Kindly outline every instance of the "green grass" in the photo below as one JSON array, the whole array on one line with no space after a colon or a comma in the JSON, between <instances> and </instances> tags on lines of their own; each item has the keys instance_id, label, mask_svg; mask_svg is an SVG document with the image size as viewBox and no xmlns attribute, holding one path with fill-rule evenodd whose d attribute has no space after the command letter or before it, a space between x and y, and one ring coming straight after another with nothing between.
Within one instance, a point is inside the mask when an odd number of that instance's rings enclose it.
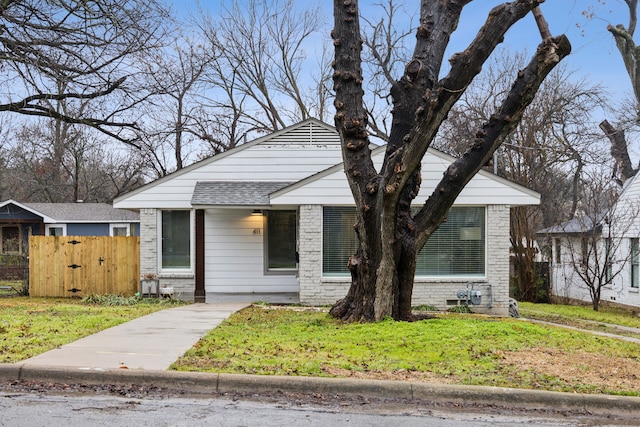
<instances>
[{"instance_id":1,"label":"green grass","mask_svg":"<svg viewBox=\"0 0 640 427\"><path fill-rule=\"evenodd\" d=\"M148 303L144 299L138 305L118 306L108 306L85 303L77 299L16 297L0 298L0 363L10 363L20 361L94 333L156 311L169 307L169 305Z\"/></svg>"},{"instance_id":2,"label":"green grass","mask_svg":"<svg viewBox=\"0 0 640 427\"><path fill-rule=\"evenodd\" d=\"M519 303L519 309L520 313L523 317L534 318L553 321L558 319L573 320L583 320L640 328L640 317L633 316L628 310L602 305L599 307L599 311L595 311L589 306L577 306L546 304Z\"/></svg>"},{"instance_id":3,"label":"green grass","mask_svg":"<svg viewBox=\"0 0 640 427\"><path fill-rule=\"evenodd\" d=\"M640 345L630 342L528 321L466 314L434 313L432 319L410 322L384 321L372 324L342 323L330 317L326 312L298 307L281 308L254 305L233 315L209 333L171 367L178 370L255 374L369 378L538 389L568 392L617 394L640 396ZM89 296L85 300L18 297L0 298L0 362L17 362L98 331L172 305L174 301L143 300L113 296ZM640 327L640 320L626 312L603 307L601 312L595 313L587 307L521 304L522 315L575 325L584 324L596 330L605 323Z\"/></svg>"},{"instance_id":4,"label":"green grass","mask_svg":"<svg viewBox=\"0 0 640 427\"><path fill-rule=\"evenodd\" d=\"M614 387L598 381L586 382L584 378L566 378L537 367L526 367L522 361L539 352L541 356L558 352L571 366L585 358L585 352L607 361L628 360L638 364L639 346L628 342L512 319L499 319L480 316L448 314L432 319L409 323L388 321L371 324L345 324L337 321L324 312L265 308L253 306L233 315L206 336L172 366L175 370L277 375L326 376L344 376L431 381L461 384L543 389L562 391L640 395L640 387Z\"/></svg>"}]
</instances>

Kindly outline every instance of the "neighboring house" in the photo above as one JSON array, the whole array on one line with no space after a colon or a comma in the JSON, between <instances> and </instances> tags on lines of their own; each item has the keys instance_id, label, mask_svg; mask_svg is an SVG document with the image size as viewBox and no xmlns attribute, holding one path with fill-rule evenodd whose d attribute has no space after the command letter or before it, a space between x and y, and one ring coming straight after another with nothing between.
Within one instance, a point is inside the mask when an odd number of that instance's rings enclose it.
<instances>
[{"instance_id":1,"label":"neighboring house","mask_svg":"<svg viewBox=\"0 0 640 427\"><path fill-rule=\"evenodd\" d=\"M206 159L115 199L114 207L139 210L141 223L141 277L158 277L161 286L171 286L182 298L209 302L231 300L294 302L313 305L333 303L346 295L350 281L346 266L349 256L355 252L356 238L353 228L355 207L343 169L339 136L333 127L311 119ZM539 194L482 170L461 193L446 222L425 246L419 258L413 304L429 304L442 309L462 303L457 291L472 289L482 292L482 302L476 310L501 315L508 314L509 256L509 206L539 204ZM423 162L421 191L415 202L424 201L430 194L453 158L430 149ZM374 150L374 160L380 165L384 155L384 147Z\"/></svg>"},{"instance_id":2,"label":"neighboring house","mask_svg":"<svg viewBox=\"0 0 640 427\"><path fill-rule=\"evenodd\" d=\"M108 204L98 203L22 203L10 200L0 203L0 233L2 245L2 253L26 253L28 248L28 239L30 235L111 236L120 236L139 235L139 213L130 210L116 209Z\"/></svg>"},{"instance_id":3,"label":"neighboring house","mask_svg":"<svg viewBox=\"0 0 640 427\"><path fill-rule=\"evenodd\" d=\"M558 298L566 298L591 303L591 294L587 284L576 269L583 271L589 267L589 276L594 277L599 275L602 283L600 301L612 302L631 307L640 307L640 173L626 181L621 194L610 209L590 214L582 212L570 221L539 231L538 235L546 239L551 250L551 293Z\"/></svg>"}]
</instances>

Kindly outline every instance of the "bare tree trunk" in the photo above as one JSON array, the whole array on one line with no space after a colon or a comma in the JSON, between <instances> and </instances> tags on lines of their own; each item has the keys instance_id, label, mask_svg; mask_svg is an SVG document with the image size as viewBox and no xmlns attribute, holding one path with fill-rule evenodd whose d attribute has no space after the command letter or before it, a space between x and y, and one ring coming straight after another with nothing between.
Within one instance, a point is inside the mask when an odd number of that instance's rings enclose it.
<instances>
[{"instance_id":1,"label":"bare tree trunk","mask_svg":"<svg viewBox=\"0 0 640 427\"><path fill-rule=\"evenodd\" d=\"M637 173L637 169L633 168L628 151L628 146L624 132L621 128L616 128L606 120L603 120L599 125L601 129L609 139L611 143L611 154L615 161L614 172L614 177L620 181L621 185L629 178L633 176Z\"/></svg>"}]
</instances>

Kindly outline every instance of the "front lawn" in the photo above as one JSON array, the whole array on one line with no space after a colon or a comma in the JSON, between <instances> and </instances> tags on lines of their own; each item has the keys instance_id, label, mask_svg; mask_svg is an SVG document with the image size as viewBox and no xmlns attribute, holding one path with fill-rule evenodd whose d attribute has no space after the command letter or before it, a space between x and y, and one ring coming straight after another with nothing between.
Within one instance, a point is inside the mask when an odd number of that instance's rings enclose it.
<instances>
[{"instance_id":1,"label":"front lawn","mask_svg":"<svg viewBox=\"0 0 640 427\"><path fill-rule=\"evenodd\" d=\"M572 392L640 395L640 345L516 319L500 319L483 316L444 314L432 319L409 323L388 321L372 324L345 324L332 319L325 311L252 306L233 315L206 336L172 366L176 370L256 374L371 378L538 389Z\"/></svg>"},{"instance_id":2,"label":"front lawn","mask_svg":"<svg viewBox=\"0 0 640 427\"><path fill-rule=\"evenodd\" d=\"M133 319L168 307L168 305L149 303L154 300L143 300L134 305L114 306L110 305L88 304L78 299L48 298L34 298L18 296L0 297L0 363L10 363L20 361L97 332ZM115 297L111 299L107 301L116 301Z\"/></svg>"}]
</instances>

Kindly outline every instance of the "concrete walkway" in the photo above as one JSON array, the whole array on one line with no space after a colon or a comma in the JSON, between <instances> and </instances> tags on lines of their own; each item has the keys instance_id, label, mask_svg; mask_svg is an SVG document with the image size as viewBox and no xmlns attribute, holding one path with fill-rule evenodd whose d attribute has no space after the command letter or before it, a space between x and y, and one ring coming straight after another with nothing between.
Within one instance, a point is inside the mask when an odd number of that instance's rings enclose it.
<instances>
[{"instance_id":1,"label":"concrete walkway","mask_svg":"<svg viewBox=\"0 0 640 427\"><path fill-rule=\"evenodd\" d=\"M165 370L209 331L217 326L233 313L249 305L248 303L225 303L221 304L192 304L164 310L147 315L108 329L26 360L22 364L26 366L77 368L91 370L122 368L140 370Z\"/></svg>"}]
</instances>

